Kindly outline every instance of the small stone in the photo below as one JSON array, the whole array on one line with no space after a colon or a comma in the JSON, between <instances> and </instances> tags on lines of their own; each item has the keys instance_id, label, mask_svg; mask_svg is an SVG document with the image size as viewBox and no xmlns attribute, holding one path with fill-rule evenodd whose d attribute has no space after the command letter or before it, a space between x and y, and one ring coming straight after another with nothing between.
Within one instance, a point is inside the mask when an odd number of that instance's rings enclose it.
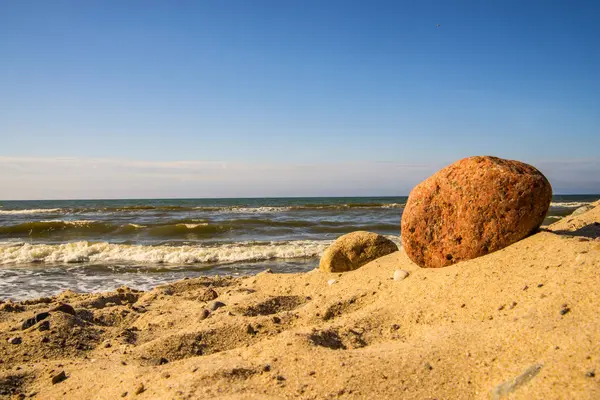
<instances>
[{"instance_id":1,"label":"small stone","mask_svg":"<svg viewBox=\"0 0 600 400\"><path fill-rule=\"evenodd\" d=\"M338 281L334 279L331 279L327 281L328 285L330 286L336 283Z\"/></svg>"},{"instance_id":2,"label":"small stone","mask_svg":"<svg viewBox=\"0 0 600 400\"><path fill-rule=\"evenodd\" d=\"M271 371L271 367L270 364L266 364L263 368L264 373L265 372L267 372Z\"/></svg>"},{"instance_id":3,"label":"small stone","mask_svg":"<svg viewBox=\"0 0 600 400\"><path fill-rule=\"evenodd\" d=\"M280 317L274 316L272 319L273 322L277 324L281 323L281 321Z\"/></svg>"},{"instance_id":4,"label":"small stone","mask_svg":"<svg viewBox=\"0 0 600 400\"><path fill-rule=\"evenodd\" d=\"M210 315L210 311L207 309L203 309L200 313L199 319L202 320L203 320L209 317Z\"/></svg>"},{"instance_id":5,"label":"small stone","mask_svg":"<svg viewBox=\"0 0 600 400\"><path fill-rule=\"evenodd\" d=\"M568 307L566 307L562 309L561 308L560 315L564 315L568 313L569 311L570 313L570 308Z\"/></svg>"},{"instance_id":6,"label":"small stone","mask_svg":"<svg viewBox=\"0 0 600 400\"><path fill-rule=\"evenodd\" d=\"M46 343L50 342L50 339L47 337L43 337L41 340L42 343Z\"/></svg>"},{"instance_id":7,"label":"small stone","mask_svg":"<svg viewBox=\"0 0 600 400\"><path fill-rule=\"evenodd\" d=\"M143 383L139 383L136 387L134 391L135 394L137 395L143 393L146 389Z\"/></svg>"},{"instance_id":8,"label":"small stone","mask_svg":"<svg viewBox=\"0 0 600 400\"><path fill-rule=\"evenodd\" d=\"M398 250L398 246L393 242L384 236L379 234L365 231L356 231L342 236L335 240L324 252L320 260L319 267L321 271L328 272L342 272L355 270L376 259L392 253Z\"/></svg>"},{"instance_id":9,"label":"small stone","mask_svg":"<svg viewBox=\"0 0 600 400\"><path fill-rule=\"evenodd\" d=\"M163 357L161 357L154 360L153 364L159 366L169 363L169 360Z\"/></svg>"},{"instance_id":10,"label":"small stone","mask_svg":"<svg viewBox=\"0 0 600 400\"><path fill-rule=\"evenodd\" d=\"M52 312L56 312L56 311L65 313L70 314L74 316L76 315L76 312L74 308L70 305L65 303L62 303L50 310Z\"/></svg>"},{"instance_id":11,"label":"small stone","mask_svg":"<svg viewBox=\"0 0 600 400\"><path fill-rule=\"evenodd\" d=\"M429 362L425 363L425 369L428 370L433 370L433 366L429 363L427 363Z\"/></svg>"},{"instance_id":12,"label":"small stone","mask_svg":"<svg viewBox=\"0 0 600 400\"><path fill-rule=\"evenodd\" d=\"M198 298L199 301L207 302L215 299L219 296L217 292L211 288L209 288L204 291Z\"/></svg>"},{"instance_id":13,"label":"small stone","mask_svg":"<svg viewBox=\"0 0 600 400\"><path fill-rule=\"evenodd\" d=\"M522 290L525 291L529 288L527 285L525 285Z\"/></svg>"},{"instance_id":14,"label":"small stone","mask_svg":"<svg viewBox=\"0 0 600 400\"><path fill-rule=\"evenodd\" d=\"M50 322L48 321L44 321L39 324L38 329L40 331L48 331L50 328Z\"/></svg>"},{"instance_id":15,"label":"small stone","mask_svg":"<svg viewBox=\"0 0 600 400\"><path fill-rule=\"evenodd\" d=\"M256 329L255 330L251 324L248 324L247 327L247 333L251 335L255 335L259 332Z\"/></svg>"},{"instance_id":16,"label":"small stone","mask_svg":"<svg viewBox=\"0 0 600 400\"><path fill-rule=\"evenodd\" d=\"M123 398L127 396L128 394L128 392L124 392L121 394L121 398L122 396Z\"/></svg>"},{"instance_id":17,"label":"small stone","mask_svg":"<svg viewBox=\"0 0 600 400\"><path fill-rule=\"evenodd\" d=\"M586 373L586 377L591 378L595 377L595 370L591 370Z\"/></svg>"},{"instance_id":18,"label":"small stone","mask_svg":"<svg viewBox=\"0 0 600 400\"><path fill-rule=\"evenodd\" d=\"M400 327L400 325L398 324L393 324L392 327L393 330L398 330Z\"/></svg>"},{"instance_id":19,"label":"small stone","mask_svg":"<svg viewBox=\"0 0 600 400\"><path fill-rule=\"evenodd\" d=\"M64 370L59 373L53 376L52 379L52 384L57 384L67 379L67 377L64 371Z\"/></svg>"},{"instance_id":20,"label":"small stone","mask_svg":"<svg viewBox=\"0 0 600 400\"><path fill-rule=\"evenodd\" d=\"M517 304L518 303L513 301L509 307L509 309L514 309L516 306Z\"/></svg>"},{"instance_id":21,"label":"small stone","mask_svg":"<svg viewBox=\"0 0 600 400\"><path fill-rule=\"evenodd\" d=\"M540 288L544 286L544 285L545 284L541 283L536 286L539 288Z\"/></svg>"},{"instance_id":22,"label":"small stone","mask_svg":"<svg viewBox=\"0 0 600 400\"><path fill-rule=\"evenodd\" d=\"M222 302L218 301L214 301L208 305L208 309L212 311L215 311L220 308L225 306L226 305Z\"/></svg>"},{"instance_id":23,"label":"small stone","mask_svg":"<svg viewBox=\"0 0 600 400\"><path fill-rule=\"evenodd\" d=\"M408 277L409 273L407 271L399 269L396 269L393 275L393 280L396 281L401 281Z\"/></svg>"},{"instance_id":24,"label":"small stone","mask_svg":"<svg viewBox=\"0 0 600 400\"><path fill-rule=\"evenodd\" d=\"M502 306L501 304L498 308L499 311L503 310L505 307L504 303Z\"/></svg>"},{"instance_id":25,"label":"small stone","mask_svg":"<svg viewBox=\"0 0 600 400\"><path fill-rule=\"evenodd\" d=\"M9 338L8 341L9 343L14 345L18 345L22 343L22 338L20 337L11 337L13 338Z\"/></svg>"},{"instance_id":26,"label":"small stone","mask_svg":"<svg viewBox=\"0 0 600 400\"><path fill-rule=\"evenodd\" d=\"M286 379L286 378L280 375L277 375L276 378L277 381L285 381Z\"/></svg>"}]
</instances>

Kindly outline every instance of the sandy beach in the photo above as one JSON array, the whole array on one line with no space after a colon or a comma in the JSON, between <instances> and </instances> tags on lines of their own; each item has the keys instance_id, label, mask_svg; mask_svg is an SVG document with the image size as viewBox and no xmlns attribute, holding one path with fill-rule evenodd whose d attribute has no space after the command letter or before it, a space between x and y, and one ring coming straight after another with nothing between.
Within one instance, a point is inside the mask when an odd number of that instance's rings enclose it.
<instances>
[{"instance_id":1,"label":"sandy beach","mask_svg":"<svg viewBox=\"0 0 600 400\"><path fill-rule=\"evenodd\" d=\"M0 305L0 394L1 398L174 399L216 398L223 399L347 398L352 399L496 399L592 399L600 397L600 319L597 312L600 301L600 202L591 211L564 219L515 244L489 255L440 269L418 268L401 250L372 262L357 270L343 273L324 273L318 270L297 274L275 274L268 271L247 278L211 277L188 279L143 293L124 288L112 293L78 294L67 291L56 297ZM410 272L404 280L392 279L397 268Z\"/></svg>"}]
</instances>

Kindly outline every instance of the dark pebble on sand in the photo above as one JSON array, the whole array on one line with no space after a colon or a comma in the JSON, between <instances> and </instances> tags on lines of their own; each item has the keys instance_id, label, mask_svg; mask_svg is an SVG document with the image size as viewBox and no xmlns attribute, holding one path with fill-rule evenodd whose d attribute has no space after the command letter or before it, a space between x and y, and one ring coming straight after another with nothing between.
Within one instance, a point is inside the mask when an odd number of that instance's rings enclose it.
<instances>
[{"instance_id":1,"label":"dark pebble on sand","mask_svg":"<svg viewBox=\"0 0 600 400\"><path fill-rule=\"evenodd\" d=\"M134 393L137 395L142 393L146 390L143 384L144 383L139 383L136 387Z\"/></svg>"},{"instance_id":2,"label":"dark pebble on sand","mask_svg":"<svg viewBox=\"0 0 600 400\"><path fill-rule=\"evenodd\" d=\"M214 311L220 308L225 306L225 304L219 301L214 301L208 305L209 310Z\"/></svg>"},{"instance_id":3,"label":"dark pebble on sand","mask_svg":"<svg viewBox=\"0 0 600 400\"><path fill-rule=\"evenodd\" d=\"M199 319L202 320L203 320L209 317L210 313L211 312L207 309L203 309L200 313Z\"/></svg>"},{"instance_id":4,"label":"dark pebble on sand","mask_svg":"<svg viewBox=\"0 0 600 400\"><path fill-rule=\"evenodd\" d=\"M18 345L22 343L22 338L20 337L11 337L13 338L9 338L8 341L9 343L14 345Z\"/></svg>"},{"instance_id":5,"label":"dark pebble on sand","mask_svg":"<svg viewBox=\"0 0 600 400\"><path fill-rule=\"evenodd\" d=\"M247 329L247 333L252 335L256 335L258 332L252 325L248 324Z\"/></svg>"},{"instance_id":6,"label":"dark pebble on sand","mask_svg":"<svg viewBox=\"0 0 600 400\"><path fill-rule=\"evenodd\" d=\"M276 316L275 315L272 319L273 322L277 324L279 324L281 321L282 320L278 317Z\"/></svg>"},{"instance_id":7,"label":"dark pebble on sand","mask_svg":"<svg viewBox=\"0 0 600 400\"><path fill-rule=\"evenodd\" d=\"M49 311L57 311L73 315L74 317L76 314L76 312L74 308L70 305L65 303L62 303L55 307Z\"/></svg>"},{"instance_id":8,"label":"dark pebble on sand","mask_svg":"<svg viewBox=\"0 0 600 400\"><path fill-rule=\"evenodd\" d=\"M269 372L271 369L271 368L270 364L266 364L263 368L264 373L265 372Z\"/></svg>"},{"instance_id":9,"label":"dark pebble on sand","mask_svg":"<svg viewBox=\"0 0 600 400\"><path fill-rule=\"evenodd\" d=\"M29 328L39 322L42 321L50 316L51 315L47 312L43 312L36 315L35 316L24 321L21 329L24 330Z\"/></svg>"},{"instance_id":10,"label":"dark pebble on sand","mask_svg":"<svg viewBox=\"0 0 600 400\"><path fill-rule=\"evenodd\" d=\"M52 384L57 384L67 379L67 375L65 374L64 370L62 371L56 375L55 374L52 378Z\"/></svg>"},{"instance_id":11,"label":"dark pebble on sand","mask_svg":"<svg viewBox=\"0 0 600 400\"><path fill-rule=\"evenodd\" d=\"M207 302L215 299L219 296L217 292L215 290L208 288L210 289L205 290L198 298L199 301L202 301Z\"/></svg>"},{"instance_id":12,"label":"dark pebble on sand","mask_svg":"<svg viewBox=\"0 0 600 400\"><path fill-rule=\"evenodd\" d=\"M563 315L568 314L566 313L570 312L570 308L566 307L562 309L561 308L560 314Z\"/></svg>"},{"instance_id":13,"label":"dark pebble on sand","mask_svg":"<svg viewBox=\"0 0 600 400\"><path fill-rule=\"evenodd\" d=\"M44 321L39 325L38 330L41 331L46 331L50 329L50 322L48 321Z\"/></svg>"},{"instance_id":14,"label":"dark pebble on sand","mask_svg":"<svg viewBox=\"0 0 600 400\"><path fill-rule=\"evenodd\" d=\"M274 378L278 381L285 381L286 379L286 378L280 375L278 375Z\"/></svg>"},{"instance_id":15,"label":"dark pebble on sand","mask_svg":"<svg viewBox=\"0 0 600 400\"><path fill-rule=\"evenodd\" d=\"M586 377L591 378L595 377L595 370L591 370L586 373Z\"/></svg>"}]
</instances>

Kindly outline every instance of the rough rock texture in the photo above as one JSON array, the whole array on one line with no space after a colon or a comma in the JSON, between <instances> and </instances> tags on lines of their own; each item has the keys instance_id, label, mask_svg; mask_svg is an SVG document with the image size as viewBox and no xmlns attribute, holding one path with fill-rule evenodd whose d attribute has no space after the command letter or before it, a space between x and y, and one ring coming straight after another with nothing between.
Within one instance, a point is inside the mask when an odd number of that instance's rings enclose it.
<instances>
[{"instance_id":1,"label":"rough rock texture","mask_svg":"<svg viewBox=\"0 0 600 400\"><path fill-rule=\"evenodd\" d=\"M339 237L331 246L326 249L320 261L320 270L328 272L343 272L357 269L371 261L399 250L395 243L381 235L374 233L363 231L357 231Z\"/></svg>"},{"instance_id":2,"label":"rough rock texture","mask_svg":"<svg viewBox=\"0 0 600 400\"><path fill-rule=\"evenodd\" d=\"M486 156L477 156L461 160L439 171L415 187L410 194L404 210L401 223L402 243L409 257L420 266L435 268L446 266L493 252L516 242L535 232L542 223L550 205L552 193L551 185L542 173L530 165L521 162Z\"/></svg>"}]
</instances>

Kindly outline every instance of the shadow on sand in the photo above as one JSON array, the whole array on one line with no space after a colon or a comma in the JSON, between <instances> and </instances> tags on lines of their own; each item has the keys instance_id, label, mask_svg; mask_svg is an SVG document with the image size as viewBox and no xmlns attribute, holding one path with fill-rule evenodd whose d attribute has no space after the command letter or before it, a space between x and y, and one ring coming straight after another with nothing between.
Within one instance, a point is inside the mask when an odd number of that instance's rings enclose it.
<instances>
[{"instance_id":1,"label":"shadow on sand","mask_svg":"<svg viewBox=\"0 0 600 400\"><path fill-rule=\"evenodd\" d=\"M583 227L573 231L567 230L550 230L548 229L545 231L564 236L577 237L584 237L592 239L600 238L600 222L593 222L593 223L586 225Z\"/></svg>"}]
</instances>

